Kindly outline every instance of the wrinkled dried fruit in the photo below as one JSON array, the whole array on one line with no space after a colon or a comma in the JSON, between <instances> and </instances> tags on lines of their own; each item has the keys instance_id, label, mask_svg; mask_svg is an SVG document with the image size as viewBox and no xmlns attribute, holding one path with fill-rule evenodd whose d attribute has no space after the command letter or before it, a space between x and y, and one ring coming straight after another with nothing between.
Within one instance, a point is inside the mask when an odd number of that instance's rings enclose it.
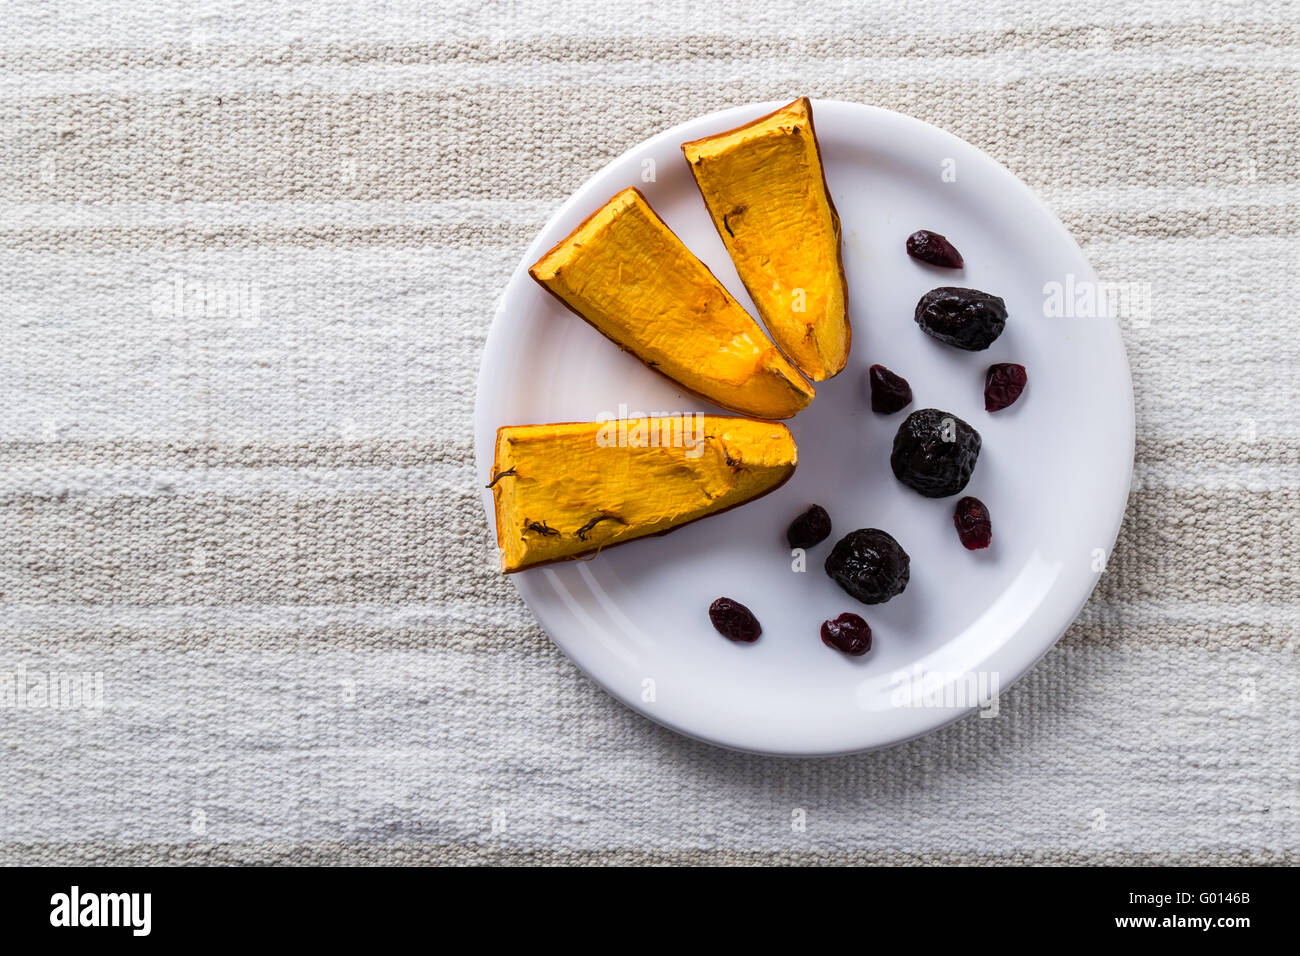
<instances>
[{"instance_id":1,"label":"wrinkled dried fruit","mask_svg":"<svg viewBox=\"0 0 1300 956\"><path fill-rule=\"evenodd\" d=\"M761 626L750 610L745 606L729 598L722 597L714 601L709 607L709 617L716 630L731 641L750 643L756 641L762 632Z\"/></svg>"},{"instance_id":2,"label":"wrinkled dried fruit","mask_svg":"<svg viewBox=\"0 0 1300 956\"><path fill-rule=\"evenodd\" d=\"M978 499L968 496L960 499L956 505L953 518L956 529L962 543L969 551L987 548L991 542L991 520L988 508Z\"/></svg>"},{"instance_id":3,"label":"wrinkled dried fruit","mask_svg":"<svg viewBox=\"0 0 1300 956\"><path fill-rule=\"evenodd\" d=\"M995 411L1003 409L1014 403L1019 398L1027 383L1027 374L1024 366L1012 363L992 364L987 371L984 396L986 411Z\"/></svg>"},{"instance_id":4,"label":"wrinkled dried fruit","mask_svg":"<svg viewBox=\"0 0 1300 956\"><path fill-rule=\"evenodd\" d=\"M848 593L866 605L883 603L904 590L910 578L910 560L908 555L892 536L880 529L859 529L848 534L837 543L825 563L825 571Z\"/></svg>"},{"instance_id":5,"label":"wrinkled dried fruit","mask_svg":"<svg viewBox=\"0 0 1300 956\"><path fill-rule=\"evenodd\" d=\"M787 531L787 540L791 548L808 549L826 539L831 532L831 522L827 511L819 505L814 504L792 522Z\"/></svg>"},{"instance_id":6,"label":"wrinkled dried fruit","mask_svg":"<svg viewBox=\"0 0 1300 956\"><path fill-rule=\"evenodd\" d=\"M1008 316L1003 299L978 290L953 287L941 287L932 290L921 297L917 305L914 318L924 331L943 342L967 350L976 351L988 348L1003 331Z\"/></svg>"},{"instance_id":7,"label":"wrinkled dried fruit","mask_svg":"<svg viewBox=\"0 0 1300 956\"><path fill-rule=\"evenodd\" d=\"M926 497L937 498L956 494L965 487L975 467L981 446L981 437L969 424L949 413L932 408L914 411L901 424L895 436L891 457L891 467L899 481Z\"/></svg>"},{"instance_id":8,"label":"wrinkled dried fruit","mask_svg":"<svg viewBox=\"0 0 1300 956\"><path fill-rule=\"evenodd\" d=\"M908 254L914 258L938 266L948 268L962 268L965 262L958 250L942 235L926 230L919 230L908 237L906 247Z\"/></svg>"},{"instance_id":9,"label":"wrinkled dried fruit","mask_svg":"<svg viewBox=\"0 0 1300 956\"><path fill-rule=\"evenodd\" d=\"M824 644L851 656L860 656L870 651L872 634L869 626L863 618L848 611L835 619L825 621L821 627L821 637Z\"/></svg>"},{"instance_id":10,"label":"wrinkled dried fruit","mask_svg":"<svg viewBox=\"0 0 1300 956\"><path fill-rule=\"evenodd\" d=\"M872 411L879 413L891 414L902 409L914 399L908 382L882 365L876 364L869 368L869 379Z\"/></svg>"}]
</instances>

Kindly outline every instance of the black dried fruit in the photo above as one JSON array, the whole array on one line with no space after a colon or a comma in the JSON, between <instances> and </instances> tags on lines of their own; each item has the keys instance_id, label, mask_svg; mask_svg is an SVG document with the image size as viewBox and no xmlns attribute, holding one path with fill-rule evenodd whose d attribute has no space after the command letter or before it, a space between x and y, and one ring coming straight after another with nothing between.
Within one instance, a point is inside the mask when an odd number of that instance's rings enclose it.
<instances>
[{"instance_id":1,"label":"black dried fruit","mask_svg":"<svg viewBox=\"0 0 1300 956\"><path fill-rule=\"evenodd\" d=\"M1027 374L1024 366L1012 363L992 364L987 371L984 394L986 411L995 411L1003 409L1014 403L1019 398L1027 383Z\"/></svg>"},{"instance_id":2,"label":"black dried fruit","mask_svg":"<svg viewBox=\"0 0 1300 956\"><path fill-rule=\"evenodd\" d=\"M938 266L948 268L963 268L964 261L959 251L942 235L926 230L920 230L907 237L906 250L911 257Z\"/></svg>"},{"instance_id":3,"label":"black dried fruit","mask_svg":"<svg viewBox=\"0 0 1300 956\"><path fill-rule=\"evenodd\" d=\"M908 555L892 536L880 529L859 529L848 534L835 545L825 564L826 573L849 594L865 604L879 604L887 601L904 590L910 578L910 560Z\"/></svg>"},{"instance_id":4,"label":"black dried fruit","mask_svg":"<svg viewBox=\"0 0 1300 956\"><path fill-rule=\"evenodd\" d=\"M902 409L914 399L908 382L882 365L876 364L869 368L869 380L872 411L879 413L891 414Z\"/></svg>"},{"instance_id":5,"label":"black dried fruit","mask_svg":"<svg viewBox=\"0 0 1300 956\"><path fill-rule=\"evenodd\" d=\"M981 447L981 438L974 428L954 415L931 408L914 411L901 424L896 434L890 459L893 472L899 481L926 497L938 498L956 494L966 486L975 467Z\"/></svg>"},{"instance_id":6,"label":"black dried fruit","mask_svg":"<svg viewBox=\"0 0 1300 956\"><path fill-rule=\"evenodd\" d=\"M826 621L820 626L821 638L824 644L848 655L859 656L868 652L871 647L872 632L866 621L859 616L847 611L835 619Z\"/></svg>"},{"instance_id":7,"label":"black dried fruit","mask_svg":"<svg viewBox=\"0 0 1300 956\"><path fill-rule=\"evenodd\" d=\"M953 520L961 542L969 551L987 548L991 542L991 519L988 509L979 499L968 496L960 499L955 507Z\"/></svg>"},{"instance_id":8,"label":"black dried fruit","mask_svg":"<svg viewBox=\"0 0 1300 956\"><path fill-rule=\"evenodd\" d=\"M1008 315L1002 298L972 289L952 287L941 287L932 290L920 298L915 311L915 321L930 335L946 343L965 350L978 351L988 348L1003 331Z\"/></svg>"},{"instance_id":9,"label":"black dried fruit","mask_svg":"<svg viewBox=\"0 0 1300 956\"><path fill-rule=\"evenodd\" d=\"M709 608L709 617L716 630L731 641L750 643L756 641L763 631L759 622L747 607L729 598L721 597L712 602Z\"/></svg>"},{"instance_id":10,"label":"black dried fruit","mask_svg":"<svg viewBox=\"0 0 1300 956\"><path fill-rule=\"evenodd\" d=\"M831 522L827 511L819 505L814 504L793 520L787 531L787 540L791 548L808 549L826 539L831 534Z\"/></svg>"}]
</instances>

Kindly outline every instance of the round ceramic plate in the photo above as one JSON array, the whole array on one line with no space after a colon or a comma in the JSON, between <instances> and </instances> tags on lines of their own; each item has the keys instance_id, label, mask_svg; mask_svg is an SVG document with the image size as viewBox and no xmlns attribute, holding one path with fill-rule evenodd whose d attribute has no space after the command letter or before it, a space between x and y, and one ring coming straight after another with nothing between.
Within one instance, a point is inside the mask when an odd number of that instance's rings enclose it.
<instances>
[{"instance_id":1,"label":"round ceramic plate","mask_svg":"<svg viewBox=\"0 0 1300 956\"><path fill-rule=\"evenodd\" d=\"M848 367L835 379L818 385L814 403L789 422L800 452L796 474L766 497L656 538L629 542L594 558L524 571L511 578L556 645L609 693L654 721L716 745L777 755L836 754L883 747L926 733L974 710L995 714L996 696L1048 651L1078 613L1098 579L1122 521L1132 469L1134 426L1131 380L1119 329L1105 314L1095 275L1072 237L1027 187L983 152L938 128L890 111L837 101L813 102L829 188L841 218L853 337ZM779 107L773 102L721 111L663 132L611 162L565 203L531 244L505 291L486 346L478 387L475 428L478 475L490 475L495 432L501 425L609 419L624 414L720 411L645 368L559 304L527 275L527 267L617 191L635 184L669 225L751 312L757 315L714 229L679 148L681 143L735 127ZM984 446L966 493L984 500L993 516L993 546L968 552L958 542L952 519L955 498L927 500L897 482L888 464L892 439L906 412L926 406L952 412L980 431ZM889 531L911 555L911 579L904 593L884 605L863 606L827 577L822 566L835 540L853 529L874 527ZM912 320L917 299L932 287L974 287L1004 297L1010 317L1003 335L985 352L963 352L926 336ZM720 595L748 604L763 624L763 636L753 645L732 644L712 629L706 609ZM887 417L870 411L865 376L877 362L908 378L916 400L907 410ZM874 631L872 651L850 658L821 643L819 625L847 610L864 616ZM1001 361L1026 365L1030 384L1018 403L998 413L984 412L985 369ZM790 520L815 502L830 511L832 537L809 551L802 571L783 538ZM909 259L904 239L921 227L947 235L967 259L963 270L941 270ZM483 492L489 524L495 528L490 491Z\"/></svg>"}]
</instances>

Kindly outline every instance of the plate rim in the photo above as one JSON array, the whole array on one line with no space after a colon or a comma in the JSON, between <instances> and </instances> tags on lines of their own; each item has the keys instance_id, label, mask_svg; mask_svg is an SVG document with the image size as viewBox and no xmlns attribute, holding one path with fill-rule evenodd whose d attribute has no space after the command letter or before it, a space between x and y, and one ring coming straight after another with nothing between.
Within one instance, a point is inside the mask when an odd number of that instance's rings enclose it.
<instances>
[{"instance_id":1,"label":"plate rim","mask_svg":"<svg viewBox=\"0 0 1300 956\"><path fill-rule=\"evenodd\" d=\"M503 316L514 286L527 278L528 267L555 242L547 239L565 221L587 206L582 198L629 160L673 140L680 142L710 134L706 126L725 131L776 110L790 101L778 99L729 107L682 121L630 146L596 170L557 207L525 249L497 299L479 365L473 418L475 476L490 468L494 453L496 425L486 420L488 388L486 372L503 348ZM934 733L978 711L975 705L958 709L931 709L935 719L919 730L889 740L849 747L781 749L750 746L710 736L639 706L637 701L603 682L559 639L529 599L519 573L508 575L530 613L565 657L601 690L637 714L682 736L730 751L776 757L806 758L843 756L891 748ZM974 155L991 168L1042 216L1045 223L1072 247L1087 273L1080 277L1097 284L1099 277L1076 239L1037 192L989 153L951 132L919 118L877 106L836 99L810 97L814 110L854 113L921 128L931 135L936 134ZM1123 363L1124 447L1128 467L1117 502L1107 502L1107 511L1113 513L1108 530L1098 538L1110 557L1125 519L1134 471L1136 423L1132 373L1127 348L1117 321L1109 315L1102 318L1112 326L1119 360ZM1054 648L1088 602L1101 578L1099 572L1060 626L1058 633L1031 653L1021 652L1013 669L999 668L999 696L1006 693ZM496 524L491 492L479 490L495 555Z\"/></svg>"}]
</instances>

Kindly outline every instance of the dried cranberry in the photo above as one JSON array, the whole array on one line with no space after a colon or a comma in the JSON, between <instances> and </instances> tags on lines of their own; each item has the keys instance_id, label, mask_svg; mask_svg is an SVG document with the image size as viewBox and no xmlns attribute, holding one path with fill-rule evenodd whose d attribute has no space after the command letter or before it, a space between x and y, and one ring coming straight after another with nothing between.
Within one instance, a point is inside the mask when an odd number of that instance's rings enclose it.
<instances>
[{"instance_id":1,"label":"dried cranberry","mask_svg":"<svg viewBox=\"0 0 1300 956\"><path fill-rule=\"evenodd\" d=\"M891 414L900 410L912 402L913 396L909 383L904 379L878 363L869 368L869 379L872 411L879 413Z\"/></svg>"},{"instance_id":2,"label":"dried cranberry","mask_svg":"<svg viewBox=\"0 0 1300 956\"><path fill-rule=\"evenodd\" d=\"M709 617L716 630L731 641L750 643L756 641L762 632L761 626L750 610L745 606L729 598L721 597L714 601L709 607Z\"/></svg>"},{"instance_id":3,"label":"dried cranberry","mask_svg":"<svg viewBox=\"0 0 1300 956\"><path fill-rule=\"evenodd\" d=\"M962 544L969 550L987 549L991 542L991 518L987 508L979 499L968 496L960 499L955 508L953 521Z\"/></svg>"},{"instance_id":4,"label":"dried cranberry","mask_svg":"<svg viewBox=\"0 0 1300 956\"><path fill-rule=\"evenodd\" d=\"M845 612L835 619L825 621L821 626L821 637L824 644L851 656L860 656L870 651L872 635L870 627L863 618L850 612Z\"/></svg>"},{"instance_id":5,"label":"dried cranberry","mask_svg":"<svg viewBox=\"0 0 1300 956\"><path fill-rule=\"evenodd\" d=\"M986 411L992 412L1006 408L1012 404L1019 398L1027 383L1027 374L1024 366L1012 363L992 364L987 371L984 396Z\"/></svg>"},{"instance_id":6,"label":"dried cranberry","mask_svg":"<svg viewBox=\"0 0 1300 956\"><path fill-rule=\"evenodd\" d=\"M826 539L831 534L831 522L827 511L819 505L814 504L792 522L787 531L787 540L791 548L808 549Z\"/></svg>"},{"instance_id":7,"label":"dried cranberry","mask_svg":"<svg viewBox=\"0 0 1300 956\"><path fill-rule=\"evenodd\" d=\"M919 230L908 237L906 247L908 254L912 257L936 266L948 268L962 268L965 262L958 250L942 235L926 230Z\"/></svg>"}]
</instances>

